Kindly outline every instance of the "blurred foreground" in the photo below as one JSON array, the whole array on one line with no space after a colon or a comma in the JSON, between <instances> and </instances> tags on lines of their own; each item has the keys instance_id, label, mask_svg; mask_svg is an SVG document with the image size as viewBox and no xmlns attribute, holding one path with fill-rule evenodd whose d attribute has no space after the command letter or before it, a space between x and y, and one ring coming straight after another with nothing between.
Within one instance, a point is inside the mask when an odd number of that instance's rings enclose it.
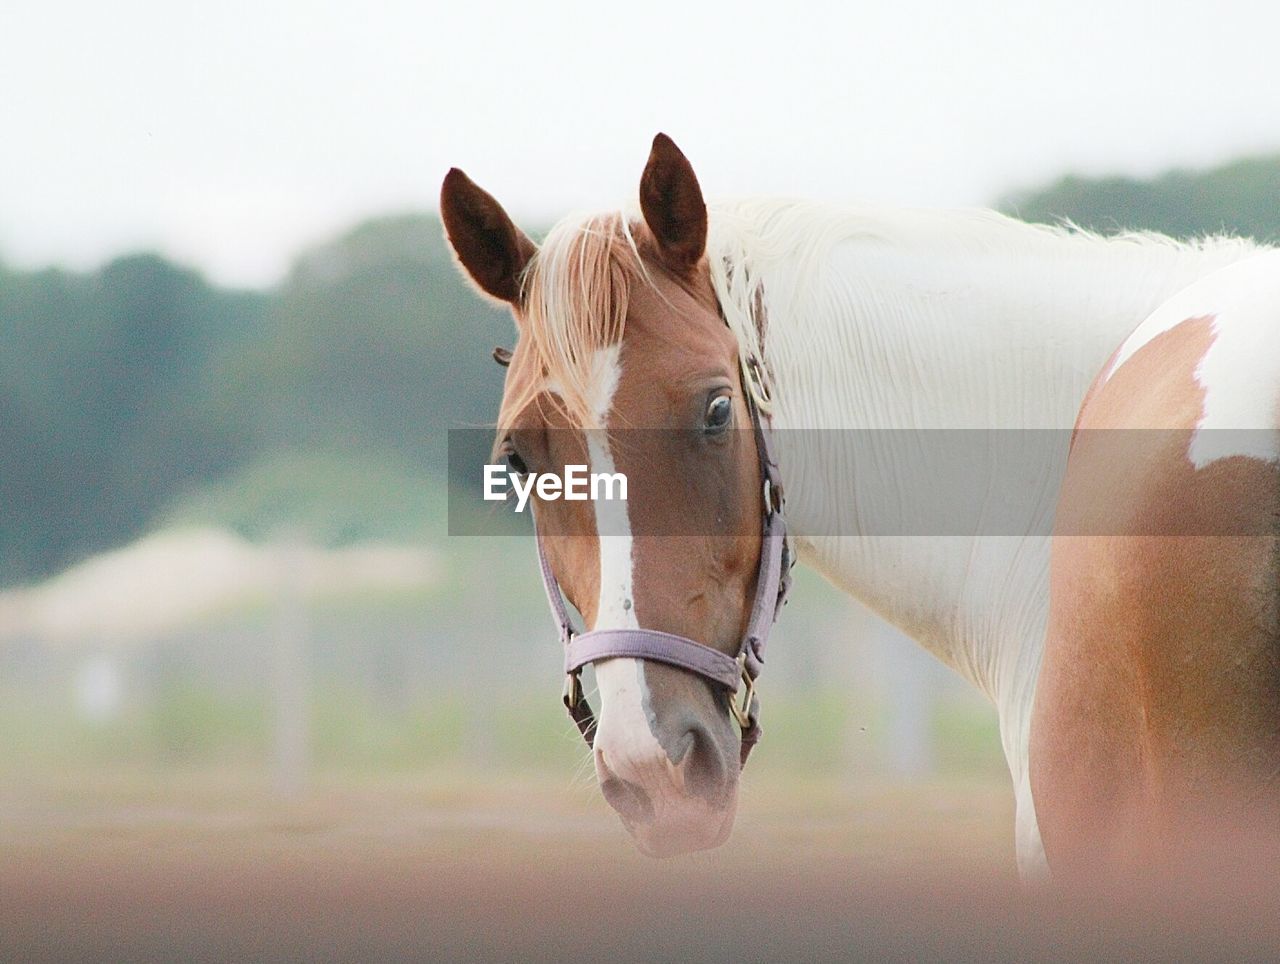
<instances>
[{"instance_id":1,"label":"blurred foreground","mask_svg":"<svg viewBox=\"0 0 1280 964\"><path fill-rule=\"evenodd\" d=\"M489 773L437 771L411 778L319 779L305 799L281 804L260 780L239 772L197 770L158 783L120 775L89 782L53 779L0 792L0 956L7 960L690 960L989 960L996 959L1273 960L1280 951L1280 923L1274 893L1110 895L1021 891L1012 874L1009 793L999 781L845 782L746 775L740 820L730 843L718 851L660 862L640 857L592 786Z\"/></svg>"}]
</instances>

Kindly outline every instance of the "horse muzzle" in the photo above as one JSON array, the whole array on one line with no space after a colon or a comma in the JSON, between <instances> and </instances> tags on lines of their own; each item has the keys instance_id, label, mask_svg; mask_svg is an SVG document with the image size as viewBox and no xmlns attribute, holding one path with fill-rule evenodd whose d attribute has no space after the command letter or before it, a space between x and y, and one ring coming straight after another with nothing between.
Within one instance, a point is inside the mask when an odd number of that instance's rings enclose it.
<instances>
[{"instance_id":1,"label":"horse muzzle","mask_svg":"<svg viewBox=\"0 0 1280 964\"><path fill-rule=\"evenodd\" d=\"M724 843L731 833L736 812L737 780L735 775L718 784L714 799L693 791L691 774L686 764L657 763L649 766L619 765L616 772L606 751L596 749L594 756L601 791L608 803L619 815L641 852L652 857L667 857L716 847Z\"/></svg>"},{"instance_id":2,"label":"horse muzzle","mask_svg":"<svg viewBox=\"0 0 1280 964\"><path fill-rule=\"evenodd\" d=\"M601 790L643 852L652 856L666 856L718 846L726 840L733 826L741 764L739 743L726 709L706 684L677 669L629 659L615 659L596 666L602 697L602 711L593 744L593 758Z\"/></svg>"}]
</instances>

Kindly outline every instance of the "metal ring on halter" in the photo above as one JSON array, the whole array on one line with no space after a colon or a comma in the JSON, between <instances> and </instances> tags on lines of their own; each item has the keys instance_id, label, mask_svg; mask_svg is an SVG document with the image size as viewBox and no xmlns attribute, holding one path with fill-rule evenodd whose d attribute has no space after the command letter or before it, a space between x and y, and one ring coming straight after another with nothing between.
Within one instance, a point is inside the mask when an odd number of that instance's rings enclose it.
<instances>
[{"instance_id":1,"label":"metal ring on halter","mask_svg":"<svg viewBox=\"0 0 1280 964\"><path fill-rule=\"evenodd\" d=\"M755 680L749 673L746 663L746 650L744 649L737 659L740 669L742 683L740 704L737 694L729 693L728 698L730 712L744 732L751 728L751 707L755 694Z\"/></svg>"},{"instance_id":2,"label":"metal ring on halter","mask_svg":"<svg viewBox=\"0 0 1280 964\"><path fill-rule=\"evenodd\" d=\"M566 708L573 712L580 705L584 697L579 670L566 674L563 698Z\"/></svg>"}]
</instances>

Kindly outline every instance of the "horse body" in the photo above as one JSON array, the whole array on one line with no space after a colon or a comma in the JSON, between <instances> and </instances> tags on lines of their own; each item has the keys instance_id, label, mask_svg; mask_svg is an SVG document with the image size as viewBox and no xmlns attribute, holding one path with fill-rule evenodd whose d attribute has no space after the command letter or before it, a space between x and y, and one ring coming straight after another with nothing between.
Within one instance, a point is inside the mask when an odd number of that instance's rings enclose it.
<instances>
[{"instance_id":1,"label":"horse body","mask_svg":"<svg viewBox=\"0 0 1280 964\"><path fill-rule=\"evenodd\" d=\"M800 557L912 636L993 699L1016 795L1018 865L1027 876L1044 871L1043 820L1053 864L1084 866L1094 857L1094 825L1178 824L1164 796L1224 770L1276 773L1277 679L1275 531L1275 453L1265 448L1217 453L1201 426L1276 428L1280 382L1275 255L1230 238L1185 245L1145 234L1112 238L1022 224L991 212L909 212L767 200L705 206L691 166L670 140L659 134L640 183L642 218L626 214L564 221L538 250L490 197L455 170L441 192L445 226L464 269L485 294L511 305L520 337L509 368L500 425L504 446L532 463L582 462L627 471L633 488L625 508L539 503L537 523L586 536L543 539L549 567L590 628L654 629L736 654L762 559L760 469L749 433L719 433L724 424L749 426L747 393L772 420L788 519ZM725 694L701 678L649 658L602 660L594 760L603 791L643 848L657 854L715 845L728 834L737 795L737 754ZM1054 529L1055 521L1094 501L1129 517L1160 504L1192 507L1206 499L1254 525L1250 543L1186 545L1163 535L1154 544ZM1184 430L1188 437L1119 488L1099 488L1088 468L1093 426ZM944 532L925 529L955 472L978 497L978 511ZM689 444L643 454L618 436L624 427L688 432ZM977 431L957 462L920 455L922 433ZM724 532L671 536L689 516L723 521ZM982 439L993 430L1036 441L1002 449ZM762 360L769 391L744 374Z\"/></svg>"},{"instance_id":2,"label":"horse body","mask_svg":"<svg viewBox=\"0 0 1280 964\"><path fill-rule=\"evenodd\" d=\"M756 271L768 325L764 352L775 377L774 419L800 557L883 615L971 681L994 701L1017 799L1017 849L1022 872L1035 876L1044 865L1030 778L1031 720L1049 613L1050 530L1068 457L1069 434L1091 382L1124 339L1163 301L1197 279L1253 253L1252 246L1232 241L1187 247L1144 237L1111 240L1032 227L986 213L839 212L817 206L754 202L722 214L732 229L720 264L748 263ZM939 429L1058 430L1040 434L1022 488L1036 495L1020 506L1022 525L989 534L952 535L904 536L912 518L927 515L936 491L919 483L917 462L899 448L914 444L913 431ZM807 265L793 256L803 238L824 238ZM911 430L903 432L802 431L820 428ZM732 286L728 277L717 285L724 301Z\"/></svg>"}]
</instances>

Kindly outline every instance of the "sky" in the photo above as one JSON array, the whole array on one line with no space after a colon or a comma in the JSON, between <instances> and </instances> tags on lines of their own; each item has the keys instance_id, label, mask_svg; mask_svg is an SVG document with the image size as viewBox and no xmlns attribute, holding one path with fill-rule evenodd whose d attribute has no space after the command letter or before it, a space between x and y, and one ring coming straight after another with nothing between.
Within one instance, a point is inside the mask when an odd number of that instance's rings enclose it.
<instances>
[{"instance_id":1,"label":"sky","mask_svg":"<svg viewBox=\"0 0 1280 964\"><path fill-rule=\"evenodd\" d=\"M278 282L298 252L374 214L436 208L440 180L450 166L461 166L526 224L544 224L571 210L614 207L633 197L653 133L667 131L692 160L707 195L781 194L931 206L988 204L1011 188L1035 186L1065 173L1150 175L1174 166L1204 167L1241 154L1280 150L1280 88L1275 57L1280 5L1268 0L1021 0L874 0L816 3L637 0L629 2L396 2L116 0L111 3L7 0L0 7L0 262L21 267L55 264L84 270L122 252L151 248L199 269L219 283L260 287Z\"/></svg>"}]
</instances>

